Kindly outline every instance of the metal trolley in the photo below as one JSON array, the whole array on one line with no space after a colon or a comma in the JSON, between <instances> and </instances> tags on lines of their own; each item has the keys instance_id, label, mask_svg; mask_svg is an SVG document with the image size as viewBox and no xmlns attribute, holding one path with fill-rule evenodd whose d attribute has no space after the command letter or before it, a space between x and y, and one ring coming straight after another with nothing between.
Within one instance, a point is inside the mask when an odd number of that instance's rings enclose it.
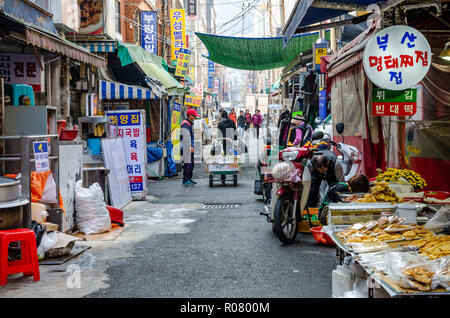
<instances>
[{"instance_id":1,"label":"metal trolley","mask_svg":"<svg viewBox=\"0 0 450 318\"><path fill-rule=\"evenodd\" d=\"M220 156L216 156L215 158L208 161L206 167L209 174L209 187L213 187L214 182L221 182L224 186L227 180L227 175L232 176L233 186L236 187L238 183L238 175L241 170L241 163L238 155L239 151L237 147L233 145L233 155L224 155L223 150ZM222 143L224 140L232 143L232 140L228 138L215 138L213 141L213 150L218 149L222 149ZM221 175L219 180L215 180L213 176L217 176Z\"/></svg>"}]
</instances>

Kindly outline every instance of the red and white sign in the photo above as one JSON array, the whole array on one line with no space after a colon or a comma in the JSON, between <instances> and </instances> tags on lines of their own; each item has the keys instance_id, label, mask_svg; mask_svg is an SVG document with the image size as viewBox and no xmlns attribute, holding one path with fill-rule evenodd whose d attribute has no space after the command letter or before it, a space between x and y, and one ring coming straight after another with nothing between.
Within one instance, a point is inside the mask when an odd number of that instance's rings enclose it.
<instances>
[{"instance_id":1,"label":"red and white sign","mask_svg":"<svg viewBox=\"0 0 450 318\"><path fill-rule=\"evenodd\" d=\"M400 25L395 25L382 30L374 35L368 42L364 51L363 60L364 70L371 81L376 85L381 88L392 90L404 90L412 87L419 83L425 76L431 64L431 50L428 42L421 32L408 26Z\"/></svg>"},{"instance_id":2,"label":"red and white sign","mask_svg":"<svg viewBox=\"0 0 450 318\"><path fill-rule=\"evenodd\" d=\"M416 103L409 103L403 102L401 103L373 103L372 112L374 116L411 116L415 114L417 109Z\"/></svg>"},{"instance_id":3,"label":"red and white sign","mask_svg":"<svg viewBox=\"0 0 450 318\"><path fill-rule=\"evenodd\" d=\"M195 94L196 96L203 97L203 88L202 84L195 84L193 90L192 90Z\"/></svg>"},{"instance_id":4,"label":"red and white sign","mask_svg":"<svg viewBox=\"0 0 450 318\"><path fill-rule=\"evenodd\" d=\"M41 72L40 63L36 55L32 54L0 54L0 78L4 78L6 84L24 84L31 85L34 91L41 91Z\"/></svg>"}]
</instances>

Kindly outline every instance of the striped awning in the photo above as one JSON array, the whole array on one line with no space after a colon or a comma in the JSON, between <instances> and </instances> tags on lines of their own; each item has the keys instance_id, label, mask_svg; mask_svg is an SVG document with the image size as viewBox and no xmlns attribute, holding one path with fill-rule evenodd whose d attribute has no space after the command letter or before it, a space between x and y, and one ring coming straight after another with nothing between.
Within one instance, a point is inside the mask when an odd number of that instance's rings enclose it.
<instances>
[{"instance_id":1,"label":"striped awning","mask_svg":"<svg viewBox=\"0 0 450 318\"><path fill-rule=\"evenodd\" d=\"M27 43L43 49L61 54L75 60L100 67L107 68L107 62L105 59L98 56L87 51L83 48L69 41L61 39L53 35L51 35L30 27L26 27L26 39Z\"/></svg>"},{"instance_id":2,"label":"striped awning","mask_svg":"<svg viewBox=\"0 0 450 318\"><path fill-rule=\"evenodd\" d=\"M138 99L142 100L153 99L157 99L157 96L149 89L142 87L138 86L134 86L120 83L101 80L99 82L99 99Z\"/></svg>"},{"instance_id":3,"label":"striped awning","mask_svg":"<svg viewBox=\"0 0 450 318\"><path fill-rule=\"evenodd\" d=\"M105 53L116 52L116 42L110 42L100 41L98 42L77 42L77 44L88 49L91 52L98 53L96 52Z\"/></svg>"}]
</instances>

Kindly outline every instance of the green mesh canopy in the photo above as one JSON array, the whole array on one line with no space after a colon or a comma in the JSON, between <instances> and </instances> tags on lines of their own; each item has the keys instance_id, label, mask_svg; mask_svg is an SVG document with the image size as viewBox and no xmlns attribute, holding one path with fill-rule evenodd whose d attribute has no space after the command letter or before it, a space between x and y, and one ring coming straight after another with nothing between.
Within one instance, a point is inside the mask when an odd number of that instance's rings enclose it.
<instances>
[{"instance_id":1,"label":"green mesh canopy","mask_svg":"<svg viewBox=\"0 0 450 318\"><path fill-rule=\"evenodd\" d=\"M319 37L319 32L297 35L292 38L287 47L283 50L283 37L263 38L249 38L222 36L200 33L196 33L208 50L209 54L209 59L219 64L233 68L247 70L265 70L283 67L286 65L301 53L307 50L311 50L313 45ZM326 38L329 39L329 32L326 32Z\"/></svg>"}]
</instances>

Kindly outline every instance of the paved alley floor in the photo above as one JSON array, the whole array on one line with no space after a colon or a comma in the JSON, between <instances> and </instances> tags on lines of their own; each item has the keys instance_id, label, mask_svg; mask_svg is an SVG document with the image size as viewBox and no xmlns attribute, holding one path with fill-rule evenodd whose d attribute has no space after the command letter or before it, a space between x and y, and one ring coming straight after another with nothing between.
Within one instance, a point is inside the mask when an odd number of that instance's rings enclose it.
<instances>
[{"instance_id":1,"label":"paved alley floor","mask_svg":"<svg viewBox=\"0 0 450 318\"><path fill-rule=\"evenodd\" d=\"M253 179L240 179L236 188L229 184L209 188L206 178L191 188L182 187L180 180L158 181L150 183L148 201L131 202L124 210L126 226L124 232L114 241L85 242L93 247L71 261L59 266L41 265L41 281L33 283L31 278L17 277L10 278L6 287L0 287L0 297L244 297L331 297L331 272L336 263L335 249L318 245L310 235L300 233L295 244L283 246L271 231L271 226L259 212L263 205L253 193ZM204 204L214 204L211 209Z\"/></svg>"}]
</instances>

